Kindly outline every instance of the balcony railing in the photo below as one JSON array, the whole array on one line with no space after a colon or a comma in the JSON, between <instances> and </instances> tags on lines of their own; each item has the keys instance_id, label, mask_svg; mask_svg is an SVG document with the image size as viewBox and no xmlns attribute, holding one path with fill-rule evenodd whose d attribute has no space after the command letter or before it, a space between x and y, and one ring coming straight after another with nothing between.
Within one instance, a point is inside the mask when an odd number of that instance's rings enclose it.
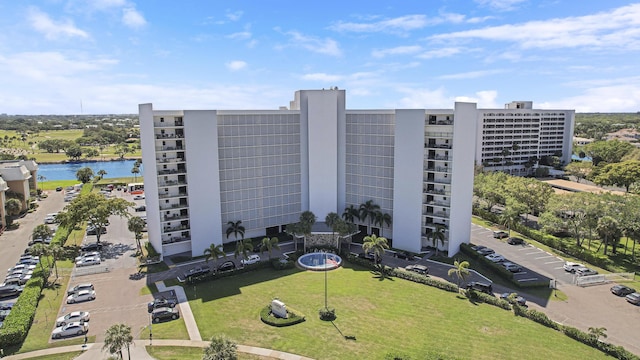
<instances>
[{"instance_id":1,"label":"balcony railing","mask_svg":"<svg viewBox=\"0 0 640 360\"><path fill-rule=\"evenodd\" d=\"M450 144L431 144L427 143L426 145L425 143L425 148L438 149L450 149L452 148Z\"/></svg>"},{"instance_id":2,"label":"balcony railing","mask_svg":"<svg viewBox=\"0 0 640 360\"><path fill-rule=\"evenodd\" d=\"M184 162L185 160L184 158L180 157L175 157L171 158L161 158L157 159L157 163L169 163L180 162Z\"/></svg>"},{"instance_id":3,"label":"balcony railing","mask_svg":"<svg viewBox=\"0 0 640 360\"><path fill-rule=\"evenodd\" d=\"M156 152L157 151L171 151L184 150L184 147L182 146L159 146L155 147Z\"/></svg>"},{"instance_id":4,"label":"balcony railing","mask_svg":"<svg viewBox=\"0 0 640 360\"><path fill-rule=\"evenodd\" d=\"M173 122L154 122L154 127L158 128L159 127L180 127L184 126L183 122L181 121L175 121Z\"/></svg>"},{"instance_id":5,"label":"balcony railing","mask_svg":"<svg viewBox=\"0 0 640 360\"><path fill-rule=\"evenodd\" d=\"M443 218L448 218L449 216L447 212L439 211L434 211L426 210L423 215L430 216L435 216Z\"/></svg>"},{"instance_id":6,"label":"balcony railing","mask_svg":"<svg viewBox=\"0 0 640 360\"><path fill-rule=\"evenodd\" d=\"M451 180L449 179L427 179L424 181L431 183L435 183L449 185L451 184Z\"/></svg>"},{"instance_id":7,"label":"balcony railing","mask_svg":"<svg viewBox=\"0 0 640 360\"><path fill-rule=\"evenodd\" d=\"M435 201L430 201L425 204L426 205L434 205L446 207L450 207L450 202L446 201L437 201L433 200Z\"/></svg>"},{"instance_id":8,"label":"balcony railing","mask_svg":"<svg viewBox=\"0 0 640 360\"><path fill-rule=\"evenodd\" d=\"M164 187L181 185L185 185L187 184L186 180L179 181L175 180L173 181L159 182L158 185L160 187L164 186Z\"/></svg>"},{"instance_id":9,"label":"balcony railing","mask_svg":"<svg viewBox=\"0 0 640 360\"><path fill-rule=\"evenodd\" d=\"M188 219L189 217L189 215L165 215L162 221L172 221L184 219Z\"/></svg>"},{"instance_id":10,"label":"balcony railing","mask_svg":"<svg viewBox=\"0 0 640 360\"><path fill-rule=\"evenodd\" d=\"M425 168L426 171L439 172L448 173L452 172L451 171L449 167L439 167L435 166L437 167L429 167Z\"/></svg>"},{"instance_id":11,"label":"balcony railing","mask_svg":"<svg viewBox=\"0 0 640 360\"><path fill-rule=\"evenodd\" d=\"M159 196L157 196L161 199L171 198L178 197L185 197L187 196L187 192L185 191L183 191L176 194L168 193L159 193Z\"/></svg>"},{"instance_id":12,"label":"balcony railing","mask_svg":"<svg viewBox=\"0 0 640 360\"><path fill-rule=\"evenodd\" d=\"M426 222L425 225L427 227L434 228L434 229L438 226L442 227L446 230L448 230L448 225L440 223Z\"/></svg>"},{"instance_id":13,"label":"balcony railing","mask_svg":"<svg viewBox=\"0 0 640 360\"><path fill-rule=\"evenodd\" d=\"M189 237L177 237L175 238L171 237L173 238L161 240L163 245L168 244L170 244L180 242L190 241L192 239Z\"/></svg>"},{"instance_id":14,"label":"balcony railing","mask_svg":"<svg viewBox=\"0 0 640 360\"><path fill-rule=\"evenodd\" d=\"M184 135L180 134L156 134L155 137L157 139L179 139L184 138Z\"/></svg>"},{"instance_id":15,"label":"balcony railing","mask_svg":"<svg viewBox=\"0 0 640 360\"><path fill-rule=\"evenodd\" d=\"M167 169L165 170L160 170L158 171L158 175L176 174L181 173L185 173L186 171L186 169Z\"/></svg>"},{"instance_id":16,"label":"balcony railing","mask_svg":"<svg viewBox=\"0 0 640 360\"><path fill-rule=\"evenodd\" d=\"M187 225L179 225L181 226L169 227L165 227L163 230L164 233L187 230L189 229L189 226Z\"/></svg>"},{"instance_id":17,"label":"balcony railing","mask_svg":"<svg viewBox=\"0 0 640 360\"><path fill-rule=\"evenodd\" d=\"M451 192L443 189L433 189L429 190L425 189L422 191L427 194L433 194L437 195L450 196L451 194Z\"/></svg>"},{"instance_id":18,"label":"balcony railing","mask_svg":"<svg viewBox=\"0 0 640 360\"><path fill-rule=\"evenodd\" d=\"M427 158L431 160L436 160L449 161L453 160L452 157L453 156L435 155L429 155Z\"/></svg>"},{"instance_id":19,"label":"balcony railing","mask_svg":"<svg viewBox=\"0 0 640 360\"><path fill-rule=\"evenodd\" d=\"M166 210L182 208L188 207L188 204L164 204L159 206L159 208L162 210Z\"/></svg>"},{"instance_id":20,"label":"balcony railing","mask_svg":"<svg viewBox=\"0 0 640 360\"><path fill-rule=\"evenodd\" d=\"M425 137L430 138L445 138L452 139L453 137L453 133L449 132L425 132Z\"/></svg>"}]
</instances>

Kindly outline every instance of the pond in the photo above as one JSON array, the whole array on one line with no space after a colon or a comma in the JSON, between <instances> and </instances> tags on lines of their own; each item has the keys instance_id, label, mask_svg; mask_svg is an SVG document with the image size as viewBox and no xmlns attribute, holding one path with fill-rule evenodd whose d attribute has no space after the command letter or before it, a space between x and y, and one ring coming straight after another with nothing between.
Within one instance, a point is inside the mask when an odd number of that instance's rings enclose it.
<instances>
[{"instance_id":1,"label":"pond","mask_svg":"<svg viewBox=\"0 0 640 360\"><path fill-rule=\"evenodd\" d=\"M105 178L133 177L131 171L134 166L135 160L125 160L121 161L105 161L83 162L66 163L46 164L39 164L38 176L42 175L46 179L43 181L64 180L72 180L76 179L76 173L80 168L88 167L92 169L95 175L100 170L106 171ZM141 165L138 177L142 176L143 166Z\"/></svg>"}]
</instances>

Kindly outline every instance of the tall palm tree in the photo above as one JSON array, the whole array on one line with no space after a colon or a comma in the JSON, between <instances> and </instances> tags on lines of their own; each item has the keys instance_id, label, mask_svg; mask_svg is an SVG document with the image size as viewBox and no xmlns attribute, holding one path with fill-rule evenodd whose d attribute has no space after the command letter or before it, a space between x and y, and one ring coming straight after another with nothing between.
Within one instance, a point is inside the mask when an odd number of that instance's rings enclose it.
<instances>
[{"instance_id":1,"label":"tall palm tree","mask_svg":"<svg viewBox=\"0 0 640 360\"><path fill-rule=\"evenodd\" d=\"M438 249L437 242L440 241L441 245L444 246L446 238L445 231L446 231L446 227L445 226L440 224L436 224L436 230L428 234L428 235L431 239L433 245L436 249L436 257L438 253Z\"/></svg>"},{"instance_id":2,"label":"tall palm tree","mask_svg":"<svg viewBox=\"0 0 640 360\"><path fill-rule=\"evenodd\" d=\"M451 277L455 275L457 279L458 292L460 289L460 285L463 280L470 274L468 268L470 264L466 261L461 262L457 260L455 260L453 266L455 267L448 270L448 276Z\"/></svg>"},{"instance_id":3,"label":"tall palm tree","mask_svg":"<svg viewBox=\"0 0 640 360\"><path fill-rule=\"evenodd\" d=\"M260 251L262 253L265 251L267 251L269 255L269 259L271 259L272 250L275 249L280 249L278 244L279 240L277 237L271 237L273 238L265 237L261 240Z\"/></svg>"},{"instance_id":4,"label":"tall palm tree","mask_svg":"<svg viewBox=\"0 0 640 360\"><path fill-rule=\"evenodd\" d=\"M376 211L375 213L374 220L374 224L380 226L380 234L383 235L383 231L384 227L385 223L389 228L392 222L392 217L388 213L384 213L380 211Z\"/></svg>"},{"instance_id":5,"label":"tall palm tree","mask_svg":"<svg viewBox=\"0 0 640 360\"><path fill-rule=\"evenodd\" d=\"M43 261L45 256L48 255L48 249L44 244L40 243L36 243L29 248L29 252L31 255L38 256L40 259L40 263L41 269L44 273L44 261ZM49 264L46 265L49 266Z\"/></svg>"},{"instance_id":6,"label":"tall palm tree","mask_svg":"<svg viewBox=\"0 0 640 360\"><path fill-rule=\"evenodd\" d=\"M145 227L145 220L140 217L135 216L128 219L128 230L134 233L138 251L140 253L142 253L141 241L142 237L142 233Z\"/></svg>"},{"instance_id":7,"label":"tall palm tree","mask_svg":"<svg viewBox=\"0 0 640 360\"><path fill-rule=\"evenodd\" d=\"M589 327L588 329L589 335L595 339L597 342L601 337L603 338L607 338L607 334L606 333L607 329L603 327Z\"/></svg>"},{"instance_id":8,"label":"tall palm tree","mask_svg":"<svg viewBox=\"0 0 640 360\"><path fill-rule=\"evenodd\" d=\"M244 259L248 259L248 253L252 251L253 251L253 245L251 241L251 239L243 239L236 242L236 248L234 253L234 257L236 258L241 255L242 255Z\"/></svg>"},{"instance_id":9,"label":"tall palm tree","mask_svg":"<svg viewBox=\"0 0 640 360\"><path fill-rule=\"evenodd\" d=\"M335 239L335 235L336 231L335 225L338 223L337 222L341 220L339 215L338 214L334 212L329 212L325 218L325 221L326 225L332 228L332 241L336 240ZM338 247L337 245L336 243L336 247Z\"/></svg>"},{"instance_id":10,"label":"tall palm tree","mask_svg":"<svg viewBox=\"0 0 640 360\"><path fill-rule=\"evenodd\" d=\"M353 223L355 223L356 220L360 220L360 214L358 209L353 205L348 206L350 207L345 208L344 213L343 211L342 217L345 221Z\"/></svg>"},{"instance_id":11,"label":"tall palm tree","mask_svg":"<svg viewBox=\"0 0 640 360\"><path fill-rule=\"evenodd\" d=\"M381 266L382 266L382 256L385 250L385 249L389 249L388 240L383 237L379 237L374 234L366 236L363 240L363 250L365 253L374 252L375 262Z\"/></svg>"},{"instance_id":12,"label":"tall palm tree","mask_svg":"<svg viewBox=\"0 0 640 360\"><path fill-rule=\"evenodd\" d=\"M204 348L204 353L202 357L203 360L237 360L237 346L234 342L223 335L213 336L208 347Z\"/></svg>"},{"instance_id":13,"label":"tall palm tree","mask_svg":"<svg viewBox=\"0 0 640 360\"><path fill-rule=\"evenodd\" d=\"M134 174L134 182L137 181L137 176L140 172L140 168L138 166L134 166L131 171L132 174Z\"/></svg>"},{"instance_id":14,"label":"tall palm tree","mask_svg":"<svg viewBox=\"0 0 640 360\"><path fill-rule=\"evenodd\" d=\"M53 261L55 272L56 279L60 278L59 277L57 266L57 261L63 257L65 252L64 248L58 244L57 243L53 243L48 246L47 253L51 255L53 259Z\"/></svg>"},{"instance_id":15,"label":"tall palm tree","mask_svg":"<svg viewBox=\"0 0 640 360\"><path fill-rule=\"evenodd\" d=\"M116 354L117 353L120 359L123 359L122 349L126 347L128 354L129 359L131 358L129 348L133 341L133 337L131 333L131 327L125 324L115 324L108 328L105 335L103 350L106 349L112 354Z\"/></svg>"},{"instance_id":16,"label":"tall palm tree","mask_svg":"<svg viewBox=\"0 0 640 360\"><path fill-rule=\"evenodd\" d=\"M102 169L97 171L97 174L100 179L101 179L108 173L104 170Z\"/></svg>"},{"instance_id":17,"label":"tall palm tree","mask_svg":"<svg viewBox=\"0 0 640 360\"><path fill-rule=\"evenodd\" d=\"M620 228L619 223L616 219L610 216L605 216L597 220L597 230L598 234L603 241L602 241L601 245L604 245L604 255L607 255L607 248L609 244L611 244L613 253L616 254L616 246L622 235L622 232ZM599 248L595 251L599 251L600 246Z\"/></svg>"},{"instance_id":18,"label":"tall palm tree","mask_svg":"<svg viewBox=\"0 0 640 360\"><path fill-rule=\"evenodd\" d=\"M369 223L368 233L371 233L370 228L372 223L375 218L376 212L380 210L380 206L374 203L373 200L369 200L359 206L359 216L360 220L365 221L368 219Z\"/></svg>"},{"instance_id":19,"label":"tall palm tree","mask_svg":"<svg viewBox=\"0 0 640 360\"><path fill-rule=\"evenodd\" d=\"M316 215L310 211L305 211L301 213L299 220L299 229L304 235L304 242L305 246L304 251L306 251L306 240L310 235L312 231L312 228L315 223L317 219Z\"/></svg>"},{"instance_id":20,"label":"tall palm tree","mask_svg":"<svg viewBox=\"0 0 640 360\"><path fill-rule=\"evenodd\" d=\"M205 263L206 261L207 263L210 258L215 258L216 262L220 256L226 258L226 254L223 250L223 245L221 244L217 245L213 243L212 243L209 248L205 249L204 251L205 259Z\"/></svg>"},{"instance_id":21,"label":"tall palm tree","mask_svg":"<svg viewBox=\"0 0 640 360\"><path fill-rule=\"evenodd\" d=\"M240 220L236 221L230 221L227 223L228 227L226 231L226 235L228 239L231 234L234 234L235 239L238 240L238 236L239 234L242 239L244 239L245 229L245 227L241 225L243 221Z\"/></svg>"}]
</instances>

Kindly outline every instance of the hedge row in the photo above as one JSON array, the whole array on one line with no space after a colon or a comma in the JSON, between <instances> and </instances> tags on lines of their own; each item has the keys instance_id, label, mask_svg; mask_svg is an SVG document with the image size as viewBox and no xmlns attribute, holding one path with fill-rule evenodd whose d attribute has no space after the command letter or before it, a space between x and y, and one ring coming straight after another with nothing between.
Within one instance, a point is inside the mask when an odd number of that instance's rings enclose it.
<instances>
[{"instance_id":1,"label":"hedge row","mask_svg":"<svg viewBox=\"0 0 640 360\"><path fill-rule=\"evenodd\" d=\"M39 265L34 271L32 277L26 284L23 291L18 298L11 311L4 321L1 329L0 327L0 348L4 348L22 343L26 337L35 316L35 314L45 282L49 275L49 269L45 268L44 271Z\"/></svg>"},{"instance_id":2,"label":"hedge row","mask_svg":"<svg viewBox=\"0 0 640 360\"><path fill-rule=\"evenodd\" d=\"M279 259L275 259L271 261L262 261L254 264L246 265L240 268L236 268L235 270L222 272L213 272L203 275L195 277L190 277L186 279L186 284L195 284L214 280L236 275L245 273L251 271L271 267L278 269L283 269L290 268L294 266L293 262L289 261L285 264L280 262Z\"/></svg>"},{"instance_id":3,"label":"hedge row","mask_svg":"<svg viewBox=\"0 0 640 360\"><path fill-rule=\"evenodd\" d=\"M288 318L280 318L275 316L271 316L271 306L266 306L261 310L260 315L262 321L267 324L273 326L278 327L282 327L294 325L305 321L305 316L294 311L290 309L287 309Z\"/></svg>"},{"instance_id":4,"label":"hedge row","mask_svg":"<svg viewBox=\"0 0 640 360\"><path fill-rule=\"evenodd\" d=\"M487 259L482 255L473 250L469 244L463 243L460 247L461 252L476 260L480 262L485 266L491 269L500 276L506 280L520 288L535 287L548 287L548 281L533 281L525 283L521 283L516 280L513 273L509 271L503 266L501 264L492 262Z\"/></svg>"},{"instance_id":5,"label":"hedge row","mask_svg":"<svg viewBox=\"0 0 640 360\"><path fill-rule=\"evenodd\" d=\"M526 226L520 223L513 224L512 230L519 232L525 236L559 251L588 263L613 272L617 270L611 266L612 262L610 259L601 257L581 247L576 246L574 242L564 240L555 236L543 233L543 232ZM478 207L473 207L473 214L491 222L500 223L499 216Z\"/></svg>"}]
</instances>

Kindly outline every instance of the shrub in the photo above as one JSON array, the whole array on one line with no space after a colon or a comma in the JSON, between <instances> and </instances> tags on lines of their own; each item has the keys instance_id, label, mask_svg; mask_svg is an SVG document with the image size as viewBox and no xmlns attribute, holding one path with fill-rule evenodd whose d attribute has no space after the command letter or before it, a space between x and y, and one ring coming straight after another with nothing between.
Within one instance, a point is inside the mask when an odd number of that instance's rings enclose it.
<instances>
[{"instance_id":1,"label":"shrub","mask_svg":"<svg viewBox=\"0 0 640 360\"><path fill-rule=\"evenodd\" d=\"M538 323L548 327L556 330L560 330L562 326L556 322L550 319L543 313L534 309L531 309L524 315L528 318Z\"/></svg>"},{"instance_id":2,"label":"shrub","mask_svg":"<svg viewBox=\"0 0 640 360\"><path fill-rule=\"evenodd\" d=\"M294 262L290 260L277 259L273 259L271 262L272 267L277 270L281 270L288 269L295 267L295 262Z\"/></svg>"},{"instance_id":3,"label":"shrub","mask_svg":"<svg viewBox=\"0 0 640 360\"><path fill-rule=\"evenodd\" d=\"M321 320L326 321L332 321L336 319L335 310L336 309L330 308L321 308L319 311L319 316Z\"/></svg>"},{"instance_id":4,"label":"shrub","mask_svg":"<svg viewBox=\"0 0 640 360\"><path fill-rule=\"evenodd\" d=\"M473 301L480 301L501 308L505 310L511 310L512 306L507 300L501 299L491 295L480 292L470 289L469 289L464 292L468 298Z\"/></svg>"},{"instance_id":5,"label":"shrub","mask_svg":"<svg viewBox=\"0 0 640 360\"><path fill-rule=\"evenodd\" d=\"M259 269L270 267L273 265L269 262L258 262L258 263L247 265L241 268L238 268L232 271L220 272L213 272L203 275L195 277L190 277L186 279L186 284L195 284L214 280L240 274Z\"/></svg>"},{"instance_id":6,"label":"shrub","mask_svg":"<svg viewBox=\"0 0 640 360\"><path fill-rule=\"evenodd\" d=\"M280 318L272 315L271 311L271 307L268 305L261 310L260 315L262 321L267 324L272 326L281 327L294 325L305 321L305 316L292 309L287 309L288 318Z\"/></svg>"},{"instance_id":7,"label":"shrub","mask_svg":"<svg viewBox=\"0 0 640 360\"><path fill-rule=\"evenodd\" d=\"M24 340L33 321L44 283L45 273L47 278L49 274L48 268L43 271L41 268L36 268L31 279L27 283L23 291L18 298L10 313L5 320L1 329L0 327L0 348L5 348L9 346L20 344Z\"/></svg>"}]
</instances>

